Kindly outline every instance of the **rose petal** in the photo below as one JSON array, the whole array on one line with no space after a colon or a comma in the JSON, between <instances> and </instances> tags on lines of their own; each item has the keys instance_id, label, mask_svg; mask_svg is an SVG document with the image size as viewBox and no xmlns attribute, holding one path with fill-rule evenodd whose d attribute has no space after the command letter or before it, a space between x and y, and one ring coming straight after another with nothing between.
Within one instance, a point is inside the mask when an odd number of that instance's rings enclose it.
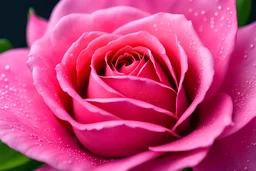
<instances>
[{"instance_id":1,"label":"rose petal","mask_svg":"<svg viewBox=\"0 0 256 171\"><path fill-rule=\"evenodd\" d=\"M64 1L60 1L53 11L51 16L50 19L49 29L55 26L58 21L64 16L74 13L91 13L95 11L100 9L112 7L120 5L125 6L133 6L144 11L152 12L153 9L155 11L153 12L158 12L162 11L169 12L169 7L174 3L167 0L163 0L160 4L158 0L154 0L150 3L149 4L147 0L143 0L136 2L134 2L130 0L121 0L117 1L113 0L98 0L96 4L95 1L91 0L85 0L87 1L81 0L76 0L75 4L73 0L66 0ZM163 6L165 9L167 10L163 10Z\"/></svg>"},{"instance_id":2,"label":"rose petal","mask_svg":"<svg viewBox=\"0 0 256 171\"><path fill-rule=\"evenodd\" d=\"M251 171L255 170L256 166L256 161L255 163L256 155L256 118L254 118L245 126L237 132L229 136L219 140L216 142L207 156L200 164L192 170L199 171L203 171L208 170L206 171L227 170L246 170Z\"/></svg>"},{"instance_id":3,"label":"rose petal","mask_svg":"<svg viewBox=\"0 0 256 171\"><path fill-rule=\"evenodd\" d=\"M149 146L153 146L159 144L163 144L167 142L172 141L178 138L178 136L172 132L165 128L154 124L136 121L129 121L126 120L122 121L110 121L91 124L85 124L78 127L74 125L74 131L77 137L81 143L88 149L94 153L101 156L110 157L121 157L128 156L142 152L146 150Z\"/></svg>"},{"instance_id":4,"label":"rose petal","mask_svg":"<svg viewBox=\"0 0 256 171\"><path fill-rule=\"evenodd\" d=\"M77 58L77 63L76 67L77 73L77 84L80 89L85 89L91 86L88 86L89 80L90 80L91 64L92 57L96 50L106 45L111 41L116 39L120 36L116 35L109 34L105 34L101 36L100 36L89 43L87 47L81 52ZM82 93L83 94L85 94L87 90ZM104 66L101 66L104 68L105 64ZM108 54L103 54L106 55Z\"/></svg>"},{"instance_id":5,"label":"rose petal","mask_svg":"<svg viewBox=\"0 0 256 171\"><path fill-rule=\"evenodd\" d=\"M54 52L61 59L66 51L71 45L74 42L85 32L95 31L99 31L111 33L114 30L122 25L141 18L148 16L147 13L134 8L128 7L114 7L108 9L95 11L94 13L90 14L71 14L61 19L54 28L51 34L51 40Z\"/></svg>"},{"instance_id":6,"label":"rose petal","mask_svg":"<svg viewBox=\"0 0 256 171\"><path fill-rule=\"evenodd\" d=\"M111 87L120 93L125 97L141 100L172 112L174 113L175 111L176 97L176 93L170 88L164 85L149 79L142 78L131 76L126 76L120 77L114 76L108 77L101 77L102 80Z\"/></svg>"},{"instance_id":7,"label":"rose petal","mask_svg":"<svg viewBox=\"0 0 256 171\"><path fill-rule=\"evenodd\" d=\"M195 130L182 138L178 140L161 146L155 147L150 147L150 151L151 150L159 152L174 151L183 151L192 150L197 148L208 147L212 145L216 139L220 136L224 129L232 123L231 116L232 118L232 102L231 98L227 95L223 94L219 94L215 96L215 97L208 101L206 101L199 105L198 114L199 123Z\"/></svg>"},{"instance_id":8,"label":"rose petal","mask_svg":"<svg viewBox=\"0 0 256 171\"><path fill-rule=\"evenodd\" d=\"M179 0L176 0L172 5L168 12L173 13L186 15L185 16L187 19L192 21L192 24L204 45L206 47L211 51L214 61L214 68L215 72L213 82L209 91L208 92L208 97L215 94L218 90L223 82L224 81L229 63L230 57L234 47L237 29L236 0L221 0L215 1L195 0L185 3Z\"/></svg>"},{"instance_id":9,"label":"rose petal","mask_svg":"<svg viewBox=\"0 0 256 171\"><path fill-rule=\"evenodd\" d=\"M160 81L156 71L154 65L151 61L147 61L140 69L137 74L136 76L139 77L143 78L147 78L158 82ZM162 75L163 77L166 75ZM167 83L168 84L169 84L168 80Z\"/></svg>"},{"instance_id":10,"label":"rose petal","mask_svg":"<svg viewBox=\"0 0 256 171\"><path fill-rule=\"evenodd\" d=\"M150 60L149 64L153 65L154 69L151 67L152 68L147 68L148 65L142 68L137 76L141 76L140 77L144 74L145 74L144 77L146 78L150 78L150 75L152 75L151 77L155 78L154 77L154 75L157 74L158 79L164 84L168 86L171 86L170 81L169 83L168 77L161 66L160 66L159 62L162 63L162 61L157 58L157 53L155 57L154 55L150 49L143 47L135 47L135 49L146 55ZM148 77L145 77L145 75L148 75ZM146 70L147 69L149 70ZM145 72L146 71L148 72Z\"/></svg>"},{"instance_id":11,"label":"rose petal","mask_svg":"<svg viewBox=\"0 0 256 171\"><path fill-rule=\"evenodd\" d=\"M256 66L256 46L256 38L255 40L256 34L255 30L256 28L256 22L250 25L242 28L238 31L238 35L237 37L235 50L232 56L230 66L228 72L227 77L223 85L223 91L230 95L234 102L234 110L233 119L234 125L230 126L224 133L223 136L229 135L239 130L253 119L256 115L256 110L255 106L256 102L256 74L255 70Z\"/></svg>"},{"instance_id":12,"label":"rose petal","mask_svg":"<svg viewBox=\"0 0 256 171\"><path fill-rule=\"evenodd\" d=\"M109 99L104 98L100 99L85 99L85 101L87 101L100 108L120 118L127 120L132 120L146 122L152 123L163 126L167 128L171 128L177 120L177 119L174 114L166 110L162 109L158 107L145 102L133 99L125 98L111 98Z\"/></svg>"},{"instance_id":13,"label":"rose petal","mask_svg":"<svg viewBox=\"0 0 256 171\"><path fill-rule=\"evenodd\" d=\"M29 16L27 28L27 34L26 32L27 39L27 43L29 47L37 40L43 36L47 28L48 24L47 20L44 19L36 16L33 11L30 11Z\"/></svg>"},{"instance_id":14,"label":"rose petal","mask_svg":"<svg viewBox=\"0 0 256 171\"><path fill-rule=\"evenodd\" d=\"M72 95L77 97L75 98L77 99L73 99L74 116L79 123L87 124L101 122L106 121L117 120L121 120L121 118L110 113L103 109L89 103L81 98L80 98L76 96L80 96L76 94L74 95L73 93ZM67 89L66 91L68 91Z\"/></svg>"},{"instance_id":15,"label":"rose petal","mask_svg":"<svg viewBox=\"0 0 256 171\"><path fill-rule=\"evenodd\" d=\"M94 171L102 171L111 170L115 170L118 168L119 171L126 171L131 169L143 163L154 159L159 157L163 155L163 153L148 151L144 152L143 152L130 157L126 157L121 159L119 159L112 163L108 163L104 165L102 166L104 167L99 167Z\"/></svg>"},{"instance_id":16,"label":"rose petal","mask_svg":"<svg viewBox=\"0 0 256 171\"><path fill-rule=\"evenodd\" d=\"M155 171L174 171L181 170L185 168L189 168L194 166L201 162L201 161L207 154L210 149L211 148L201 148L197 149L189 151L178 152L172 153L168 153L160 157L153 160L151 160L138 166L133 169L130 170L132 171L142 171L146 170Z\"/></svg>"},{"instance_id":17,"label":"rose petal","mask_svg":"<svg viewBox=\"0 0 256 171\"><path fill-rule=\"evenodd\" d=\"M179 76L178 75L179 81L177 82L179 82L177 95L176 106L176 116L180 117L185 111L188 108L189 104L186 93L184 87L183 83L184 81L185 75L188 69L188 61L186 53L185 54L184 50L179 43L178 41L177 44L179 51L180 55L178 56L180 57L179 64L180 71L177 71Z\"/></svg>"},{"instance_id":18,"label":"rose petal","mask_svg":"<svg viewBox=\"0 0 256 171\"><path fill-rule=\"evenodd\" d=\"M44 103L42 99L38 94L33 85L32 75L26 65L28 50L26 49L16 49L3 53L0 57L1 85L0 89L1 93L1 99L0 108L1 112L0 119L0 139L10 147L32 158L49 164L61 170L61 169L82 168L86 170L92 167L89 154L85 154L77 145L68 131L64 129L49 109Z\"/></svg>"},{"instance_id":19,"label":"rose petal","mask_svg":"<svg viewBox=\"0 0 256 171\"><path fill-rule=\"evenodd\" d=\"M139 30L146 31L158 38L161 43L165 47L166 53L169 57L169 59L172 63L176 63L180 60L179 58L180 52L175 49L177 40L179 41L187 56L188 60L188 65L189 67L184 80L184 87L188 96L192 102L188 108L181 117L173 129L174 130L183 125L182 123L186 120L195 109L198 104L203 100L212 82L214 71L214 65L212 57L209 51L204 47L199 38L194 30L191 22L187 20L184 16L180 15L176 15L165 13L160 13L148 17L131 22L125 25L118 28L114 33L124 35L135 32ZM180 68L175 68L174 71L180 71ZM175 67L181 65L172 65Z\"/></svg>"}]
</instances>

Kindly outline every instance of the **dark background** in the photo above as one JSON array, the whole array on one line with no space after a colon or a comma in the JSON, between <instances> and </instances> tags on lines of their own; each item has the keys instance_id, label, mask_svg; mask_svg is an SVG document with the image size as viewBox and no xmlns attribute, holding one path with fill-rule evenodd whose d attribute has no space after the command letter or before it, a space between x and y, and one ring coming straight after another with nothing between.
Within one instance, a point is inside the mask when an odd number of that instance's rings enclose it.
<instances>
[{"instance_id":1,"label":"dark background","mask_svg":"<svg viewBox=\"0 0 256 171\"><path fill-rule=\"evenodd\" d=\"M26 47L26 27L28 10L31 6L36 12L36 14L44 18L48 19L53 8L57 3L60 0L2 0L0 4L1 4L0 9L0 38L5 38L10 40L14 47ZM256 0L252 0L253 5L252 14L250 18L250 22L256 21Z\"/></svg>"}]
</instances>

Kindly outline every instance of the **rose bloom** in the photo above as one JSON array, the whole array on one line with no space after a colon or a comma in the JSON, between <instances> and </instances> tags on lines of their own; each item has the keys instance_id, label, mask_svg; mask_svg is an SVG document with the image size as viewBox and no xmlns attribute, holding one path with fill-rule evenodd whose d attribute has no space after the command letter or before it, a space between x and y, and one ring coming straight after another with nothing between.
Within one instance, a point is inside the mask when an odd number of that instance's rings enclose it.
<instances>
[{"instance_id":1,"label":"rose bloom","mask_svg":"<svg viewBox=\"0 0 256 171\"><path fill-rule=\"evenodd\" d=\"M31 13L27 29L29 49L14 49L1 54L0 61L1 79L1 91L0 139L14 149L32 158L49 164L39 170L72 170L121 171L125 170L140 171L175 171L187 167L192 167L194 171L256 170L256 95L256 30L256 22L237 30L237 21L235 0L133 0L62 0L55 8L48 22Z\"/></svg>"}]
</instances>

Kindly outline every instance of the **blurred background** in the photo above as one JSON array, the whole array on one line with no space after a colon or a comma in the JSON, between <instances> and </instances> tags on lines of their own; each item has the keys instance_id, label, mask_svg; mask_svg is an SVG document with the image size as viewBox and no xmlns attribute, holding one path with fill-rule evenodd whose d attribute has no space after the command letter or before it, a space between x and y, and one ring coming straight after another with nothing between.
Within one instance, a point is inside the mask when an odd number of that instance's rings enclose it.
<instances>
[{"instance_id":1,"label":"blurred background","mask_svg":"<svg viewBox=\"0 0 256 171\"><path fill-rule=\"evenodd\" d=\"M0 38L4 38L9 39L13 46L14 47L26 47L26 30L27 16L29 8L32 7L36 12L36 14L44 18L48 19L53 8L57 3L60 0L3 0L1 1L0 12ZM252 0L252 12L249 19L249 23L255 21L256 21L256 0Z\"/></svg>"}]
</instances>

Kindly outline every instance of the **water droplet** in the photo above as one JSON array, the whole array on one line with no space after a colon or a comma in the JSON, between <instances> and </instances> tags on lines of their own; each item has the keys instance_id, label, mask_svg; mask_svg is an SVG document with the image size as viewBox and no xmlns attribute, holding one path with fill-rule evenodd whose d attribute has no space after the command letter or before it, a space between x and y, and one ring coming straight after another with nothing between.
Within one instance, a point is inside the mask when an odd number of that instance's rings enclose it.
<instances>
[{"instance_id":1,"label":"water droplet","mask_svg":"<svg viewBox=\"0 0 256 171\"><path fill-rule=\"evenodd\" d=\"M204 9L203 11L202 9L201 14L204 15L205 13Z\"/></svg>"},{"instance_id":2,"label":"water droplet","mask_svg":"<svg viewBox=\"0 0 256 171\"><path fill-rule=\"evenodd\" d=\"M218 12L215 12L214 15L217 16L219 15Z\"/></svg>"},{"instance_id":3,"label":"water droplet","mask_svg":"<svg viewBox=\"0 0 256 171\"><path fill-rule=\"evenodd\" d=\"M218 6L218 9L221 10L222 8L222 6Z\"/></svg>"},{"instance_id":4,"label":"water droplet","mask_svg":"<svg viewBox=\"0 0 256 171\"><path fill-rule=\"evenodd\" d=\"M3 78L5 78L5 74L2 73L1 76Z\"/></svg>"},{"instance_id":5,"label":"water droplet","mask_svg":"<svg viewBox=\"0 0 256 171\"><path fill-rule=\"evenodd\" d=\"M252 44L251 43L250 48L254 48L254 44Z\"/></svg>"},{"instance_id":6,"label":"water droplet","mask_svg":"<svg viewBox=\"0 0 256 171\"><path fill-rule=\"evenodd\" d=\"M7 72L10 68L10 66L8 65L7 66L6 64L5 69Z\"/></svg>"},{"instance_id":7,"label":"water droplet","mask_svg":"<svg viewBox=\"0 0 256 171\"><path fill-rule=\"evenodd\" d=\"M189 7L188 12L190 12L191 14L192 10L191 7L190 9Z\"/></svg>"},{"instance_id":8,"label":"water droplet","mask_svg":"<svg viewBox=\"0 0 256 171\"><path fill-rule=\"evenodd\" d=\"M198 16L198 12L196 12L195 11L194 16Z\"/></svg>"},{"instance_id":9,"label":"water droplet","mask_svg":"<svg viewBox=\"0 0 256 171\"><path fill-rule=\"evenodd\" d=\"M227 10L230 10L229 6L228 8L227 6Z\"/></svg>"},{"instance_id":10,"label":"water droplet","mask_svg":"<svg viewBox=\"0 0 256 171\"><path fill-rule=\"evenodd\" d=\"M73 53L71 53L70 55L72 58L73 54Z\"/></svg>"},{"instance_id":11,"label":"water droplet","mask_svg":"<svg viewBox=\"0 0 256 171\"><path fill-rule=\"evenodd\" d=\"M6 78L4 78L4 82L8 82L8 79Z\"/></svg>"}]
</instances>

